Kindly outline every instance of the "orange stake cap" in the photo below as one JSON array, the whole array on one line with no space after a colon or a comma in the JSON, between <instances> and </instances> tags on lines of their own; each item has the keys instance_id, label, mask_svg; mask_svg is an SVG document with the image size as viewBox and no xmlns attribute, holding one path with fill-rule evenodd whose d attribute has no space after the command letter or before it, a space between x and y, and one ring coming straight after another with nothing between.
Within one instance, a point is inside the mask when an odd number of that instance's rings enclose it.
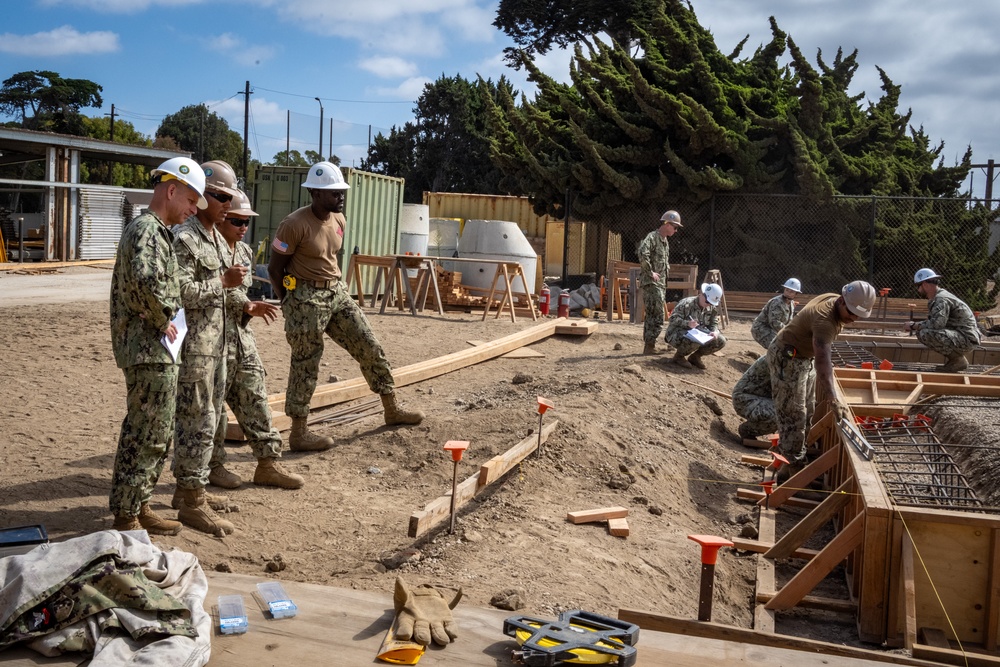
<instances>
[{"instance_id":1,"label":"orange stake cap","mask_svg":"<svg viewBox=\"0 0 1000 667\"><path fill-rule=\"evenodd\" d=\"M893 363L886 359L881 362L879 366L879 370L887 371L893 369Z\"/></svg>"},{"instance_id":2,"label":"orange stake cap","mask_svg":"<svg viewBox=\"0 0 1000 667\"><path fill-rule=\"evenodd\" d=\"M538 414L543 415L549 408L554 408L554 404L548 399L541 396L537 396L538 410Z\"/></svg>"},{"instance_id":3,"label":"orange stake cap","mask_svg":"<svg viewBox=\"0 0 1000 667\"><path fill-rule=\"evenodd\" d=\"M775 485L775 480L768 480L761 482L765 495L768 496L772 494L774 485Z\"/></svg>"},{"instance_id":4,"label":"orange stake cap","mask_svg":"<svg viewBox=\"0 0 1000 667\"><path fill-rule=\"evenodd\" d=\"M716 536L704 535L688 535L688 539L693 540L702 546L701 559L702 564L709 565L715 565L717 561L718 550L722 547L733 547L733 542Z\"/></svg>"},{"instance_id":5,"label":"orange stake cap","mask_svg":"<svg viewBox=\"0 0 1000 667\"><path fill-rule=\"evenodd\" d=\"M788 465L789 463L788 459L781 454L775 451L769 451L772 456L772 462L771 466L777 469L783 464Z\"/></svg>"},{"instance_id":6,"label":"orange stake cap","mask_svg":"<svg viewBox=\"0 0 1000 667\"><path fill-rule=\"evenodd\" d=\"M891 290L891 288L882 288L880 289L879 290L879 296L885 297Z\"/></svg>"},{"instance_id":7,"label":"orange stake cap","mask_svg":"<svg viewBox=\"0 0 1000 667\"><path fill-rule=\"evenodd\" d=\"M452 460L456 462L461 461L463 453L469 446L469 441L447 441L442 449L451 453Z\"/></svg>"},{"instance_id":8,"label":"orange stake cap","mask_svg":"<svg viewBox=\"0 0 1000 667\"><path fill-rule=\"evenodd\" d=\"M770 448L777 448L780 440L780 436L776 434L773 434L767 437L771 443Z\"/></svg>"},{"instance_id":9,"label":"orange stake cap","mask_svg":"<svg viewBox=\"0 0 1000 667\"><path fill-rule=\"evenodd\" d=\"M874 368L873 363L874 362L868 361L861 363L861 368L864 369L868 369L870 370Z\"/></svg>"}]
</instances>

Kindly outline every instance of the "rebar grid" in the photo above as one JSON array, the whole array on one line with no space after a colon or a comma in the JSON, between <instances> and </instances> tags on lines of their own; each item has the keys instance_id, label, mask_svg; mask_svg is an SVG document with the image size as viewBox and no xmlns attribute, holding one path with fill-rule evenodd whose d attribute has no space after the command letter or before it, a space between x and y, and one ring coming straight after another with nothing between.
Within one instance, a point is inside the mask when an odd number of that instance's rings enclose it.
<instances>
[{"instance_id":1,"label":"rebar grid","mask_svg":"<svg viewBox=\"0 0 1000 667\"><path fill-rule=\"evenodd\" d=\"M863 362L870 362L877 369L882 360L867 349L859 346L855 346L850 343L841 341L835 341L831 347L831 358L832 362L835 367L851 367L860 368Z\"/></svg>"},{"instance_id":2,"label":"rebar grid","mask_svg":"<svg viewBox=\"0 0 1000 667\"><path fill-rule=\"evenodd\" d=\"M933 432L928 419L922 416L898 416L881 420L872 420L860 425L863 435L876 452L875 462L888 492L897 505L924 506L930 505L943 509L967 509L986 510L967 480L942 443Z\"/></svg>"}]
</instances>

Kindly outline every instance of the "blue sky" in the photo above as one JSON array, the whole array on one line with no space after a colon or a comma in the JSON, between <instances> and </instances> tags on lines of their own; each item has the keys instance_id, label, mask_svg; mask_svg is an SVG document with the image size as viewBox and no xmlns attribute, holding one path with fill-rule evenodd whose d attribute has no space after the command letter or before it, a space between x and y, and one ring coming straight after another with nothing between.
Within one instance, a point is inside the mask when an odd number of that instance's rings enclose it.
<instances>
[{"instance_id":1,"label":"blue sky","mask_svg":"<svg viewBox=\"0 0 1000 667\"><path fill-rule=\"evenodd\" d=\"M443 74L495 78L505 73L518 89L531 91L522 74L505 68L501 52L511 42L492 25L498 2L483 0L150 0L6 0L0 29L0 80L23 70L48 69L67 77L91 79L103 86L104 108L84 110L89 115L109 112L111 104L142 133L152 135L163 116L191 104L206 103L242 134L244 81L251 83L250 151L265 162L285 147L287 116L291 113L290 147L301 151L319 148L319 96L324 109L323 154L328 153L331 115L333 119L333 151L349 166L364 157L370 124L376 133L408 121L423 86ZM852 91L874 100L879 93L878 65L902 88L902 109L913 108L912 125L923 125L933 142L945 141L945 163L952 164L972 144L975 164L1000 156L1000 44L994 29L1000 22L1000 3L945 3L922 0L840 0L692 0L701 23L712 31L721 50L728 54L745 35L750 35L745 54L769 38L768 15L772 15L814 63L817 48L832 62L838 47L858 49L860 66ZM541 58L542 68L557 78L568 79L568 54L559 51ZM982 169L973 171L973 193L982 196L985 179Z\"/></svg>"}]
</instances>

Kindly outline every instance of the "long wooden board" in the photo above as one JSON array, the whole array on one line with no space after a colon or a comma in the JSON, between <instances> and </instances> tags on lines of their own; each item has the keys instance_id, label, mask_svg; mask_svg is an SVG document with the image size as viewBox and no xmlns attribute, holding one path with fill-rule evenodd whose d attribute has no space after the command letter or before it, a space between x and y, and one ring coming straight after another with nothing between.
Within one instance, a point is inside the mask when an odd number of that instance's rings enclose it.
<instances>
[{"instance_id":1,"label":"long wooden board","mask_svg":"<svg viewBox=\"0 0 1000 667\"><path fill-rule=\"evenodd\" d=\"M481 465L477 487L481 489L502 477L521 461L536 450L539 442L544 444L559 424L559 420L556 420L543 426L540 435L534 434L528 436L505 452L494 457Z\"/></svg>"}]
</instances>

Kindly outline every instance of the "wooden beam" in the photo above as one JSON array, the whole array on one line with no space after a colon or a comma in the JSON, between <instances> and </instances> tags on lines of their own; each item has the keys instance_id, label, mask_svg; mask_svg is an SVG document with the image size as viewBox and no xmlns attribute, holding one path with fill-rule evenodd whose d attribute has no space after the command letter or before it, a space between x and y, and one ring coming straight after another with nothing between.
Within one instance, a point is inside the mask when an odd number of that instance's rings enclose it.
<instances>
[{"instance_id":1,"label":"wooden beam","mask_svg":"<svg viewBox=\"0 0 1000 667\"><path fill-rule=\"evenodd\" d=\"M757 595L775 590L776 583L774 562L759 555L757 562L757 567L755 589ZM766 609L766 600L754 605L754 629L760 632L775 633L775 612ZM759 513L759 524L758 531L760 538L773 543L775 536L775 510L761 509Z\"/></svg>"},{"instance_id":2,"label":"wooden beam","mask_svg":"<svg viewBox=\"0 0 1000 667\"><path fill-rule=\"evenodd\" d=\"M680 635L743 643L761 646L801 651L833 657L841 657L873 661L886 664L907 665L915 667L941 667L935 663L893 653L856 648L833 643L779 634L768 633L716 623L673 617L653 612L647 612L629 609L618 609L618 619L638 625L641 629Z\"/></svg>"},{"instance_id":3,"label":"wooden beam","mask_svg":"<svg viewBox=\"0 0 1000 667\"><path fill-rule=\"evenodd\" d=\"M588 336L595 332L599 326L599 322L595 320L567 320L561 317L561 321L554 326L554 333L558 335L577 335Z\"/></svg>"},{"instance_id":4,"label":"wooden beam","mask_svg":"<svg viewBox=\"0 0 1000 667\"><path fill-rule=\"evenodd\" d=\"M753 540L737 537L733 537L729 539L734 543L734 549L762 554L768 551L774 545L773 540ZM798 548L788 557L809 560L819 554L819 550L802 548Z\"/></svg>"},{"instance_id":5,"label":"wooden beam","mask_svg":"<svg viewBox=\"0 0 1000 667\"><path fill-rule=\"evenodd\" d=\"M478 486L480 490L503 476L530 454L536 450L539 442L544 443L559 425L559 420L554 421L543 426L540 435L532 434L505 452L494 457L480 466Z\"/></svg>"},{"instance_id":6,"label":"wooden beam","mask_svg":"<svg viewBox=\"0 0 1000 667\"><path fill-rule=\"evenodd\" d=\"M608 531L612 536L621 537L628 537L630 533L629 525L626 518L612 518L608 520Z\"/></svg>"},{"instance_id":7,"label":"wooden beam","mask_svg":"<svg viewBox=\"0 0 1000 667\"><path fill-rule=\"evenodd\" d=\"M807 486L834 466L839 460L839 447L833 447L827 451L775 489L770 498L769 504L773 509L782 505L793 495ZM757 505L764 505L763 498Z\"/></svg>"},{"instance_id":8,"label":"wooden beam","mask_svg":"<svg viewBox=\"0 0 1000 667\"><path fill-rule=\"evenodd\" d=\"M793 607L806 595L814 589L817 584L861 544L864 521L864 513L859 513L815 558L807 563L775 596L765 607L772 610L784 610Z\"/></svg>"},{"instance_id":9,"label":"wooden beam","mask_svg":"<svg viewBox=\"0 0 1000 667\"><path fill-rule=\"evenodd\" d=\"M849 493L853 486L853 477L846 480L832 493L782 537L764 556L775 560L789 557L801 546L820 528L840 512L851 500Z\"/></svg>"},{"instance_id":10,"label":"wooden beam","mask_svg":"<svg viewBox=\"0 0 1000 667\"><path fill-rule=\"evenodd\" d=\"M915 658L947 664L958 665L964 667L1000 667L1000 657L965 651L930 646L922 644L915 644L912 651Z\"/></svg>"},{"instance_id":11,"label":"wooden beam","mask_svg":"<svg viewBox=\"0 0 1000 667\"><path fill-rule=\"evenodd\" d=\"M624 518L628 516L628 508L614 506L597 509L575 511L567 513L567 521L574 524L578 524L605 521L611 519L620 518Z\"/></svg>"},{"instance_id":12,"label":"wooden beam","mask_svg":"<svg viewBox=\"0 0 1000 667\"><path fill-rule=\"evenodd\" d=\"M905 533L902 535L901 552L901 562L900 575L903 583L904 601L905 628L904 641L905 648L912 651L913 647L917 642L916 602L913 554L913 545L909 535Z\"/></svg>"},{"instance_id":13,"label":"wooden beam","mask_svg":"<svg viewBox=\"0 0 1000 667\"><path fill-rule=\"evenodd\" d=\"M998 624L1000 624L1000 530L993 529L991 533L990 564L986 616L986 625L984 645L987 650L996 651L998 642Z\"/></svg>"},{"instance_id":14,"label":"wooden beam","mask_svg":"<svg viewBox=\"0 0 1000 667\"><path fill-rule=\"evenodd\" d=\"M806 595L802 598L796 606L806 608L818 609L840 613L852 614L857 613L858 603L848 600ZM756 595L756 602L763 605L770 601L774 596L774 592L758 592Z\"/></svg>"},{"instance_id":15,"label":"wooden beam","mask_svg":"<svg viewBox=\"0 0 1000 667\"><path fill-rule=\"evenodd\" d=\"M750 500L755 502L763 507L764 504L765 494L761 491L753 489L737 488L737 498L745 500ZM819 502L800 498L790 497L783 502L782 506L794 508L811 510L817 506Z\"/></svg>"}]
</instances>

